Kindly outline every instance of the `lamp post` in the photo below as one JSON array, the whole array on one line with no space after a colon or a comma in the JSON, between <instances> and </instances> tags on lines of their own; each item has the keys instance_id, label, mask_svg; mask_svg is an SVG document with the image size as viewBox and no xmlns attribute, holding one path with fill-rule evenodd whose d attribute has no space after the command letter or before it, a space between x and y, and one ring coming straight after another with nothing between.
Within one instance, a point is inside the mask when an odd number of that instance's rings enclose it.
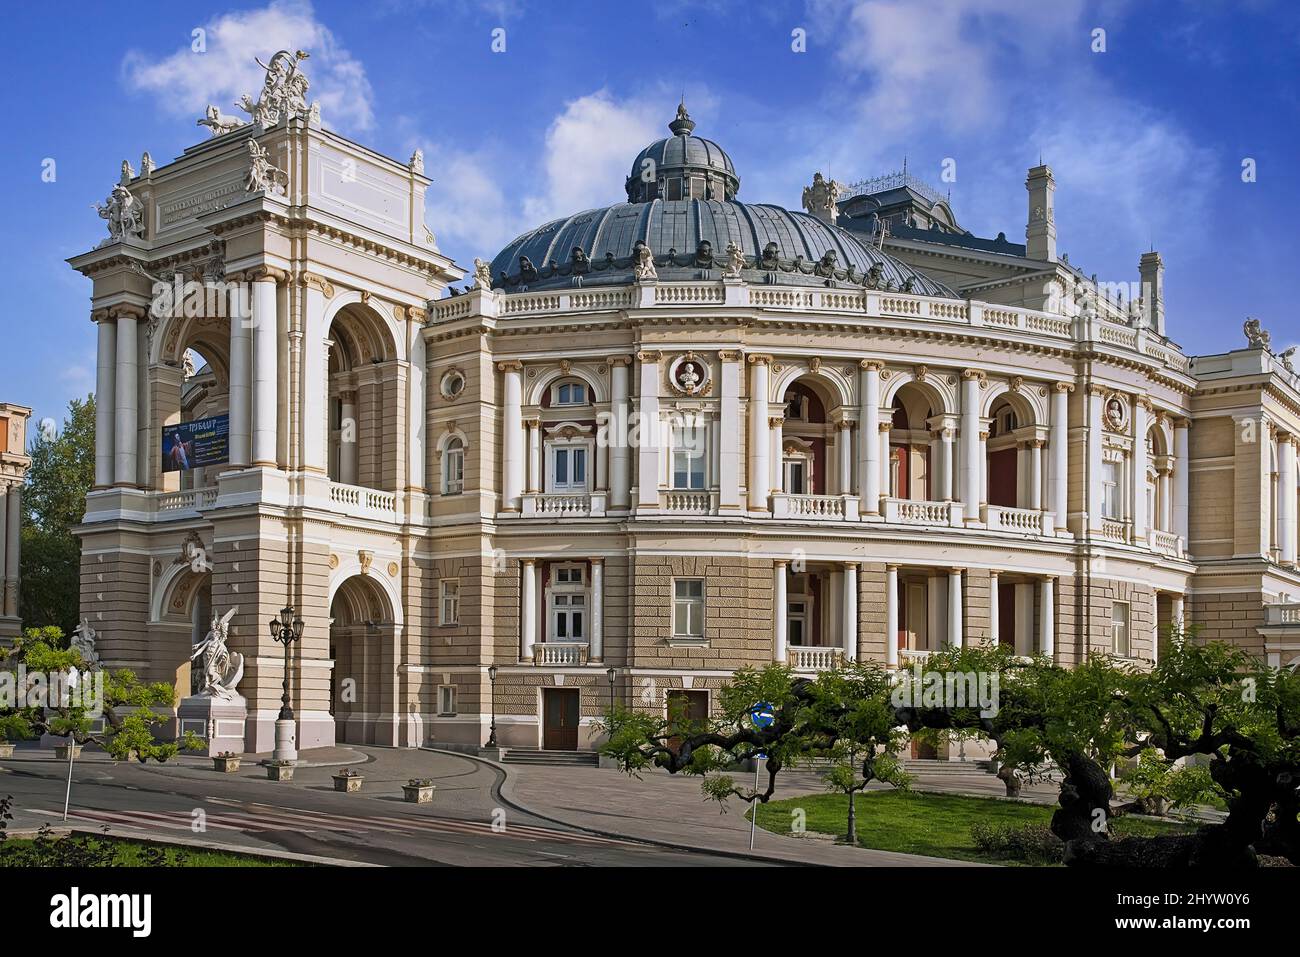
<instances>
[{"instance_id":1,"label":"lamp post","mask_svg":"<svg viewBox=\"0 0 1300 957\"><path fill-rule=\"evenodd\" d=\"M282 704L275 726L275 743L272 761L296 761L297 757L294 715L290 701L290 644L301 639L305 624L290 605L281 610L278 618L270 619L269 626L271 637L284 645L284 670Z\"/></svg>"},{"instance_id":2,"label":"lamp post","mask_svg":"<svg viewBox=\"0 0 1300 957\"><path fill-rule=\"evenodd\" d=\"M490 680L491 694L491 713L490 734L485 746L487 748L494 748L498 747L496 733L495 710L495 684L498 673L498 667L494 664L489 666L488 671L488 675Z\"/></svg>"},{"instance_id":3,"label":"lamp post","mask_svg":"<svg viewBox=\"0 0 1300 957\"><path fill-rule=\"evenodd\" d=\"M617 674L616 668L610 667L606 672L609 685L610 709L610 717L612 721L615 702L615 686Z\"/></svg>"}]
</instances>

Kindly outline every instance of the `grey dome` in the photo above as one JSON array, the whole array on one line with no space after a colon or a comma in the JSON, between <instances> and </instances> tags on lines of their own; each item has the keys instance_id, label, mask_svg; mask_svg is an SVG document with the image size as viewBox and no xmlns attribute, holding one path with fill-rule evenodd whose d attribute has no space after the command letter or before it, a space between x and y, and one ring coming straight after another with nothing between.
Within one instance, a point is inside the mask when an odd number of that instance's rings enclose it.
<instances>
[{"instance_id":1,"label":"grey dome","mask_svg":"<svg viewBox=\"0 0 1300 957\"><path fill-rule=\"evenodd\" d=\"M745 257L744 278L753 283L806 285L812 282L857 284L959 299L951 289L888 255L866 240L808 214L765 204L746 205L733 199L740 185L730 158L716 143L691 135L695 125L682 104L669 127L674 136L653 143L638 154L626 184L629 202L584 211L539 227L511 241L492 261L493 286L511 291L631 283L633 259L639 245L649 246L660 278L667 281L720 278L726 263L728 245L733 242Z\"/></svg>"},{"instance_id":2,"label":"grey dome","mask_svg":"<svg viewBox=\"0 0 1300 957\"><path fill-rule=\"evenodd\" d=\"M669 125L672 136L655 142L644 148L633 162L625 187L629 202L648 202L656 198L672 200L686 198L733 199L740 187L730 156L717 144L710 140L690 135L695 126L683 103L678 108L676 118Z\"/></svg>"},{"instance_id":3,"label":"grey dome","mask_svg":"<svg viewBox=\"0 0 1300 957\"><path fill-rule=\"evenodd\" d=\"M720 279L728 242L735 242L746 258L745 278L751 282L807 285L811 281L831 280L913 291L920 294L959 298L951 289L843 230L802 212L794 212L772 205L713 200L654 201L647 203L625 203L589 210L549 223L512 240L491 262L495 287L511 290L631 283L633 251L641 242L651 248L661 280ZM710 243L713 262L698 256L702 242ZM829 269L819 266L828 252L835 254ZM574 257L574 249L581 249L583 257Z\"/></svg>"}]
</instances>

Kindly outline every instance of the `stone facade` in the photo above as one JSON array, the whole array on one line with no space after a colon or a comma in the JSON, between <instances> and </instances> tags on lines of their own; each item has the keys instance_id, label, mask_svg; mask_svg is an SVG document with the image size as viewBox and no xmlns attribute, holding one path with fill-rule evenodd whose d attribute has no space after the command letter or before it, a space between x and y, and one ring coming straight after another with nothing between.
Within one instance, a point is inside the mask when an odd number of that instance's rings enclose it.
<instances>
[{"instance_id":1,"label":"stone facade","mask_svg":"<svg viewBox=\"0 0 1300 957\"><path fill-rule=\"evenodd\" d=\"M1164 321L1088 292L1081 274L1055 258L1055 228L1032 227L1033 255L896 237L868 250L845 229L788 222L879 268L865 275L824 254L814 265L759 249L726 274L707 251L651 250L660 278L631 279L643 246L593 263L562 249L570 264L521 262L457 295L443 295L463 272L440 253L424 223L424 173L334 136L312 117L289 115L269 127L227 131L131 182L149 226L71 260L93 283L92 314L100 344L97 478L83 526L82 610L98 631L101 655L189 692L188 651L212 613L235 609L229 641L246 659L247 749L270 750L283 681L283 653L265 623L290 604L306 622L289 674L300 748L337 742L478 747L495 717L498 741L509 747L593 747L610 698L660 712L678 695L702 710L737 668L781 661L808 675L849 657L898 668L947 644L998 641L1072 665L1093 651L1152 661L1160 627L1184 620L1282 664L1297 655L1296 468L1298 380L1262 346L1190 360L1164 335ZM164 426L227 414L230 455L205 469L164 471ZM222 276L223 294L252 304L243 316L158 314L156 278ZM247 191L243 184L250 135L289 176L284 192ZM1031 171L1037 205L1052 202L1051 170ZM620 282L583 278L596 266L629 272ZM1158 302L1160 273L1145 256L1142 274Z\"/></svg>"}]
</instances>

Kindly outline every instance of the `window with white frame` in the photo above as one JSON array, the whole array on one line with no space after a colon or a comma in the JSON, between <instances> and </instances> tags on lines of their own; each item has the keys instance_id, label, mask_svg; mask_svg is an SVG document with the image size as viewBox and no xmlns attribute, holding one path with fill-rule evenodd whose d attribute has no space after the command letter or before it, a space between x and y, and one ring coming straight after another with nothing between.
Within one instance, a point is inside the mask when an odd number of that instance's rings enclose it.
<instances>
[{"instance_id":1,"label":"window with white frame","mask_svg":"<svg viewBox=\"0 0 1300 957\"><path fill-rule=\"evenodd\" d=\"M673 633L675 637L694 638L702 638L704 634L705 603L703 579L675 579L674 584Z\"/></svg>"},{"instance_id":2,"label":"window with white frame","mask_svg":"<svg viewBox=\"0 0 1300 957\"><path fill-rule=\"evenodd\" d=\"M549 591L550 621L549 641L587 641L588 599L586 590L585 567L577 564L552 566L552 577Z\"/></svg>"},{"instance_id":3,"label":"window with white frame","mask_svg":"<svg viewBox=\"0 0 1300 957\"><path fill-rule=\"evenodd\" d=\"M584 383L576 382L563 382L553 386L551 394L551 406L577 406L586 405L588 401L587 387Z\"/></svg>"},{"instance_id":4,"label":"window with white frame","mask_svg":"<svg viewBox=\"0 0 1300 957\"><path fill-rule=\"evenodd\" d=\"M797 495L806 494L810 487L810 459L806 456L797 454L786 456L783 461L784 475L784 488L787 493Z\"/></svg>"},{"instance_id":5,"label":"window with white frame","mask_svg":"<svg viewBox=\"0 0 1300 957\"><path fill-rule=\"evenodd\" d=\"M438 685L438 714L444 716L451 716L456 714L456 687L453 685Z\"/></svg>"},{"instance_id":6,"label":"window with white frame","mask_svg":"<svg viewBox=\"0 0 1300 957\"><path fill-rule=\"evenodd\" d=\"M1122 490L1121 485L1122 463L1115 461L1107 461L1102 463L1101 483L1102 487L1102 514L1104 518L1118 520L1122 519Z\"/></svg>"},{"instance_id":7,"label":"window with white frame","mask_svg":"<svg viewBox=\"0 0 1300 957\"><path fill-rule=\"evenodd\" d=\"M439 625L453 625L458 623L459 605L459 579L441 579L439 585Z\"/></svg>"},{"instance_id":8,"label":"window with white frame","mask_svg":"<svg viewBox=\"0 0 1300 957\"><path fill-rule=\"evenodd\" d=\"M1112 606L1111 639L1111 654L1122 657L1130 657L1130 605L1126 602L1114 602Z\"/></svg>"},{"instance_id":9,"label":"window with white frame","mask_svg":"<svg viewBox=\"0 0 1300 957\"><path fill-rule=\"evenodd\" d=\"M441 490L443 494L450 495L460 494L463 490L464 468L464 442L458 438L452 438L445 443L442 459L442 471Z\"/></svg>"},{"instance_id":10,"label":"window with white frame","mask_svg":"<svg viewBox=\"0 0 1300 957\"><path fill-rule=\"evenodd\" d=\"M787 641L792 646L804 646L807 642L807 629L809 605L806 600L800 599L787 602Z\"/></svg>"},{"instance_id":11,"label":"window with white frame","mask_svg":"<svg viewBox=\"0 0 1300 957\"><path fill-rule=\"evenodd\" d=\"M671 463L673 488L687 490L703 490L706 486L707 433L704 424L698 421L693 421L687 424L673 426L671 436L672 450Z\"/></svg>"},{"instance_id":12,"label":"window with white frame","mask_svg":"<svg viewBox=\"0 0 1300 957\"><path fill-rule=\"evenodd\" d=\"M550 491L559 492L579 492L586 491L588 487L588 466L590 447L586 444L569 444L553 443L548 446L550 458Z\"/></svg>"}]
</instances>

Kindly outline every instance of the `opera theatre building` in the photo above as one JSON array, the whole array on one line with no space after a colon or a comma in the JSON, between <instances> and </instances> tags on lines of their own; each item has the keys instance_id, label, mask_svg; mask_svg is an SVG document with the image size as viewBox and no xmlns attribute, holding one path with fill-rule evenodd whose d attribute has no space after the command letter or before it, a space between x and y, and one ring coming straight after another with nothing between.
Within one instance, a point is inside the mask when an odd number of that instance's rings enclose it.
<instances>
[{"instance_id":1,"label":"opera theatre building","mask_svg":"<svg viewBox=\"0 0 1300 957\"><path fill-rule=\"evenodd\" d=\"M1050 168L1028 170L1023 242L971 235L943 195L905 171L847 186L813 176L796 209L741 200L742 174L679 106L663 140L629 146L627 182L607 184L611 204L544 224L463 269L440 252L424 212L429 179L420 153L399 162L333 133L300 94L308 86L292 56L280 53L250 118L209 111L210 136L169 163L127 163L102 210L109 236L70 264L89 279L98 361L95 483L82 526L82 609L104 661L176 685L178 710L204 687L194 649L217 627L242 663L230 686L246 717L206 729L257 753L271 750L285 682L285 650L266 625L288 605L303 619L302 639L290 643L287 681L300 749L343 742L404 746L480 747L493 720L504 748L591 751L610 700L661 710L674 698L701 715L736 668L780 662L805 675L857 658L896 669L947 645L998 642L1069 665L1096 651L1150 663L1170 625L1181 621L1281 666L1300 658L1297 479L1300 379L1256 320L1219 355L1186 356L1177 343L1179 316L1164 314L1162 257L1135 251L1134 275L1105 285L1058 254Z\"/></svg>"}]
</instances>

